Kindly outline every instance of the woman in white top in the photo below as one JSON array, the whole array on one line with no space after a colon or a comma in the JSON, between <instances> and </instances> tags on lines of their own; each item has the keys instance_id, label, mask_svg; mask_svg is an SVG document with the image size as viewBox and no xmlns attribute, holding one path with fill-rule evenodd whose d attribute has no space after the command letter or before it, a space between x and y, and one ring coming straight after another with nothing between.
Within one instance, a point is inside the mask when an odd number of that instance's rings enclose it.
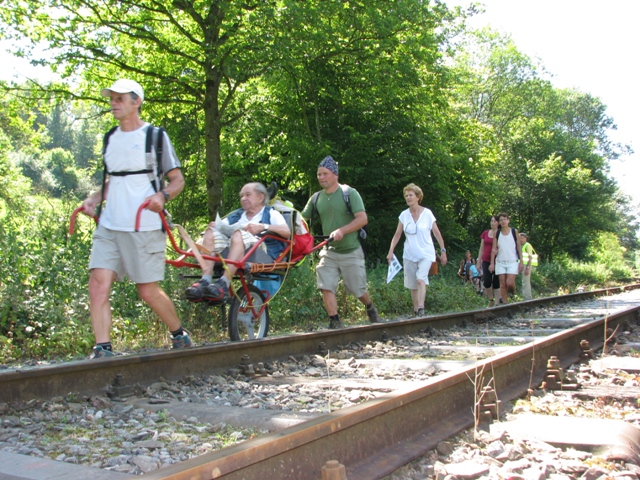
<instances>
[{"instance_id":1,"label":"woman in white top","mask_svg":"<svg viewBox=\"0 0 640 480\"><path fill-rule=\"evenodd\" d=\"M423 191L416 185L412 183L403 188L404 197L409 208L400 213L398 226L392 240L387 258L389 263L393 260L395 247L398 243L403 232L405 236L405 242L403 251L404 269L404 284L406 288L410 289L415 316L420 316L424 315L424 306L426 294L426 287L429 283L428 274L432 263L436 261L436 255L431 235L432 231L438 241L440 248L442 265L446 265L447 259L445 245L434 216L430 210L420 205L423 198Z\"/></svg>"},{"instance_id":2,"label":"woman in white top","mask_svg":"<svg viewBox=\"0 0 640 480\"><path fill-rule=\"evenodd\" d=\"M508 304L508 293L515 293L515 288L516 276L523 271L522 254L522 245L517 230L509 227L509 217L506 213L499 214L499 227L497 234L497 250L494 245L492 252L490 270L495 272L500 280L500 287L501 303Z\"/></svg>"}]
</instances>

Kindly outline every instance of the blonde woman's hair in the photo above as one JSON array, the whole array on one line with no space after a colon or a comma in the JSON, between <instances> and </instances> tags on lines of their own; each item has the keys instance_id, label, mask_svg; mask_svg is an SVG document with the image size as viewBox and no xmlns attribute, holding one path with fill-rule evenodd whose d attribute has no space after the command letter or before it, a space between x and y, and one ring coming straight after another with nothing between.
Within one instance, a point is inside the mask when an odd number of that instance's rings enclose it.
<instances>
[{"instance_id":1,"label":"blonde woman's hair","mask_svg":"<svg viewBox=\"0 0 640 480\"><path fill-rule=\"evenodd\" d=\"M411 191L418 197L418 201L419 203L422 201L423 197L423 192L420 187L414 184L415 183L411 183L404 187L403 191L403 195L405 195L407 191Z\"/></svg>"}]
</instances>

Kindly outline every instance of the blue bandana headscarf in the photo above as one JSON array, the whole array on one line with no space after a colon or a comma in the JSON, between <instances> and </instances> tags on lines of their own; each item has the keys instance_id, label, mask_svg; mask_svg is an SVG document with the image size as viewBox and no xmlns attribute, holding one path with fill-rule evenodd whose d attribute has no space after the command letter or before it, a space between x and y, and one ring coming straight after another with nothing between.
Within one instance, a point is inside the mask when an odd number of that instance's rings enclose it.
<instances>
[{"instance_id":1,"label":"blue bandana headscarf","mask_svg":"<svg viewBox=\"0 0 640 480\"><path fill-rule=\"evenodd\" d=\"M330 156L326 156L320 163L318 167L318 168L322 167L326 168L332 172L337 176L338 176L338 163Z\"/></svg>"}]
</instances>

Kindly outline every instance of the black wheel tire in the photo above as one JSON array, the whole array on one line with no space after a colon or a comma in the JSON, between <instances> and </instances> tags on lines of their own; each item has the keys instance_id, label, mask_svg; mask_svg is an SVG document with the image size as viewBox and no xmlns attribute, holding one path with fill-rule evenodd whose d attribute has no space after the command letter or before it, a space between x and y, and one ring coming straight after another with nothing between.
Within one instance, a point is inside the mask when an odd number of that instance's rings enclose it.
<instances>
[{"instance_id":1,"label":"black wheel tire","mask_svg":"<svg viewBox=\"0 0 640 480\"><path fill-rule=\"evenodd\" d=\"M247 300L245 292L243 288L239 288L236 292L236 296L233 297L230 305L228 318L229 336L231 341L240 341L263 338L267 336L269 324L269 317L268 306L266 306L258 319L253 318L252 308L247 307ZM254 308L260 308L265 302L265 296L255 285L249 284L248 289Z\"/></svg>"}]
</instances>

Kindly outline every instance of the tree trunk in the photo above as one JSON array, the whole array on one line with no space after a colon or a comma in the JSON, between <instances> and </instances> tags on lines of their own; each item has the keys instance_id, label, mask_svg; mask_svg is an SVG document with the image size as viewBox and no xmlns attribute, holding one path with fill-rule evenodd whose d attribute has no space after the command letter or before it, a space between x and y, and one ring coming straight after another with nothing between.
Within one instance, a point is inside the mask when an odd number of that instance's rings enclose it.
<instances>
[{"instance_id":1,"label":"tree trunk","mask_svg":"<svg viewBox=\"0 0 640 480\"><path fill-rule=\"evenodd\" d=\"M219 82L215 80L208 80L206 85L204 105L205 123L205 144L206 152L205 156L206 166L206 176L205 180L206 184L208 213L211 219L215 219L217 212L221 209L223 200L223 179L221 161L221 131L222 125L218 103L219 89Z\"/></svg>"}]
</instances>

